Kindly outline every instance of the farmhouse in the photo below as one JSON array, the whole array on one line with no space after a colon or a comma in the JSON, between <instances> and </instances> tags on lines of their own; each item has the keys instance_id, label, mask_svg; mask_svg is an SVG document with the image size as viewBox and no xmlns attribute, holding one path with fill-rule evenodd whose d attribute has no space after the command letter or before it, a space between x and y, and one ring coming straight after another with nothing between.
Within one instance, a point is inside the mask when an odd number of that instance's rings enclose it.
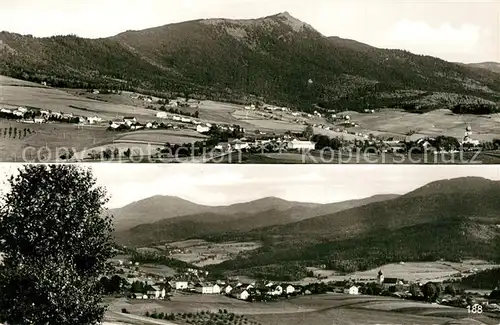
<instances>
[{"instance_id":1,"label":"farmhouse","mask_svg":"<svg viewBox=\"0 0 500 325\"><path fill-rule=\"evenodd\" d=\"M314 150L315 148L316 143L309 141L301 141L295 139L289 142L288 143L288 148L292 150Z\"/></svg>"},{"instance_id":2,"label":"farmhouse","mask_svg":"<svg viewBox=\"0 0 500 325\"><path fill-rule=\"evenodd\" d=\"M186 281L175 281L175 289L178 290L183 290L188 288L188 282Z\"/></svg>"},{"instance_id":3,"label":"farmhouse","mask_svg":"<svg viewBox=\"0 0 500 325\"><path fill-rule=\"evenodd\" d=\"M295 287L291 285L287 285L289 286L286 286L285 290L286 294L293 294L295 291Z\"/></svg>"},{"instance_id":4,"label":"farmhouse","mask_svg":"<svg viewBox=\"0 0 500 325\"><path fill-rule=\"evenodd\" d=\"M236 140L232 142L232 147L236 150L242 150L248 148L249 148L249 144L245 142L243 142L239 140Z\"/></svg>"},{"instance_id":5,"label":"farmhouse","mask_svg":"<svg viewBox=\"0 0 500 325\"><path fill-rule=\"evenodd\" d=\"M141 300L144 299L148 299L148 296L144 294L140 293L133 293L132 296L132 298Z\"/></svg>"},{"instance_id":6,"label":"farmhouse","mask_svg":"<svg viewBox=\"0 0 500 325\"><path fill-rule=\"evenodd\" d=\"M233 289L234 288L230 285L226 285L228 286L225 286L222 290L223 293L227 294L231 294L231 293Z\"/></svg>"},{"instance_id":7,"label":"farmhouse","mask_svg":"<svg viewBox=\"0 0 500 325\"><path fill-rule=\"evenodd\" d=\"M221 292L221 288L216 284L209 284L199 283L195 285L195 291L202 294L218 294Z\"/></svg>"},{"instance_id":8,"label":"farmhouse","mask_svg":"<svg viewBox=\"0 0 500 325\"><path fill-rule=\"evenodd\" d=\"M111 122L110 123L110 127L114 129L116 129L122 125L123 125L126 123L122 121L113 121Z\"/></svg>"},{"instance_id":9,"label":"farmhouse","mask_svg":"<svg viewBox=\"0 0 500 325\"><path fill-rule=\"evenodd\" d=\"M99 117L97 116L93 116L91 117L87 117L87 122L90 124L96 124L101 122L103 120Z\"/></svg>"},{"instance_id":10,"label":"farmhouse","mask_svg":"<svg viewBox=\"0 0 500 325\"><path fill-rule=\"evenodd\" d=\"M232 295L233 296L237 299L242 300L246 300L248 299L250 295L248 291L249 290L243 289L236 289L238 290L233 290Z\"/></svg>"},{"instance_id":11,"label":"farmhouse","mask_svg":"<svg viewBox=\"0 0 500 325\"><path fill-rule=\"evenodd\" d=\"M157 118L163 118L163 119L167 118L167 113L165 112L157 112L156 115Z\"/></svg>"},{"instance_id":12,"label":"farmhouse","mask_svg":"<svg viewBox=\"0 0 500 325\"><path fill-rule=\"evenodd\" d=\"M126 124L130 126L131 125L137 123L137 121L135 117L124 117L123 120Z\"/></svg>"},{"instance_id":13,"label":"farmhouse","mask_svg":"<svg viewBox=\"0 0 500 325\"><path fill-rule=\"evenodd\" d=\"M344 294L357 295L359 294L359 289L358 287L353 285L354 286L348 286L344 288Z\"/></svg>"},{"instance_id":14,"label":"farmhouse","mask_svg":"<svg viewBox=\"0 0 500 325\"><path fill-rule=\"evenodd\" d=\"M165 288L162 289L158 286L149 286L147 289L147 294L150 299L164 299L166 294L166 292Z\"/></svg>"},{"instance_id":15,"label":"farmhouse","mask_svg":"<svg viewBox=\"0 0 500 325\"><path fill-rule=\"evenodd\" d=\"M202 133L208 132L210 129L209 127L200 125L197 125L196 130L197 132Z\"/></svg>"},{"instance_id":16,"label":"farmhouse","mask_svg":"<svg viewBox=\"0 0 500 325\"><path fill-rule=\"evenodd\" d=\"M283 287L279 285L274 285L276 286L271 286L271 290L269 292L270 295L276 295L278 296L283 294Z\"/></svg>"},{"instance_id":17,"label":"farmhouse","mask_svg":"<svg viewBox=\"0 0 500 325\"><path fill-rule=\"evenodd\" d=\"M403 279L395 278L384 278L382 285L383 285L384 289L389 289L390 287L402 285L404 284L404 280Z\"/></svg>"}]
</instances>

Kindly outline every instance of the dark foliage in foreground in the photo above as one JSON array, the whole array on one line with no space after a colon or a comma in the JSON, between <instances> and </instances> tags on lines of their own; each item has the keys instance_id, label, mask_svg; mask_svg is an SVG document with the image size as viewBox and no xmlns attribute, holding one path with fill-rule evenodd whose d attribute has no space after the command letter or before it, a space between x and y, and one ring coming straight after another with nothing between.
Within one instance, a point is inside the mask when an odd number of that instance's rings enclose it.
<instances>
[{"instance_id":1,"label":"dark foliage in foreground","mask_svg":"<svg viewBox=\"0 0 500 325\"><path fill-rule=\"evenodd\" d=\"M5 255L0 271L0 321L13 325L35 324L40 325L56 324L65 325L83 324L88 325L100 324L105 311L102 301L102 288L98 279L108 270L108 260L113 254L111 235L112 229L110 218L101 216L107 199L104 190L96 185L96 181L90 171L71 165L30 165L20 168L17 176L13 176L10 180L11 191L4 196L5 206L1 209L0 239L0 249Z\"/></svg>"}]
</instances>

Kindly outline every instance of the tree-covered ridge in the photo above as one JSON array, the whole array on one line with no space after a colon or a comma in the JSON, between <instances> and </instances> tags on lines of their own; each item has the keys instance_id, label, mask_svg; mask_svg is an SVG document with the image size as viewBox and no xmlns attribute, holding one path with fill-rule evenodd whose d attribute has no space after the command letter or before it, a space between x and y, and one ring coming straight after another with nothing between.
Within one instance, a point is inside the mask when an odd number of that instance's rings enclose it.
<instances>
[{"instance_id":1,"label":"tree-covered ridge","mask_svg":"<svg viewBox=\"0 0 500 325\"><path fill-rule=\"evenodd\" d=\"M6 33L0 33L4 45L1 49L0 73L35 81L46 80L53 85L89 88L98 85L125 89L135 87L161 91L189 93L216 99L243 101L251 94L277 104L290 105L307 110L315 103L327 108L362 110L369 107L400 107L406 100L389 98L385 94L401 90L426 92L408 100L419 100L434 93L452 93L468 95L476 101L487 100L499 103L500 81L497 74L490 71L447 62L436 58L412 54L406 51L380 49L352 41L327 37L287 15L277 15L255 20L210 20L192 21L139 31L130 31L106 39L84 39L73 36L59 36L48 38L37 38ZM454 104L461 99L451 96Z\"/></svg>"}]
</instances>

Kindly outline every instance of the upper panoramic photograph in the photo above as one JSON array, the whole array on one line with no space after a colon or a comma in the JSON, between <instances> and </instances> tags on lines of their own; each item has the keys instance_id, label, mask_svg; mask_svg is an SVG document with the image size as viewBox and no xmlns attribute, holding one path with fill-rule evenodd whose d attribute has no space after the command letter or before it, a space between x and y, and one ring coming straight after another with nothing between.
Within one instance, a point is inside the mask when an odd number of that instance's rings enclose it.
<instances>
[{"instance_id":1,"label":"upper panoramic photograph","mask_svg":"<svg viewBox=\"0 0 500 325\"><path fill-rule=\"evenodd\" d=\"M259 0L107 1L2 1L0 18L0 162L162 162L166 163L347 164L485 164L500 163L500 10L497 2L399 1L265 1Z\"/></svg>"}]
</instances>

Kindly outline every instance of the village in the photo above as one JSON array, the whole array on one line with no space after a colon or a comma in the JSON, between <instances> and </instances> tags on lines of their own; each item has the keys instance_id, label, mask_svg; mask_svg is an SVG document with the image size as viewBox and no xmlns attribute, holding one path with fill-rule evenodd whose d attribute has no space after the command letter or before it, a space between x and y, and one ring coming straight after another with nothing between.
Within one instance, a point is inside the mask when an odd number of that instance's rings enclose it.
<instances>
[{"instance_id":1,"label":"village","mask_svg":"<svg viewBox=\"0 0 500 325\"><path fill-rule=\"evenodd\" d=\"M92 160L113 157L105 151L117 151L113 158L129 159L132 154L162 157L161 152L133 153L136 151L122 147L127 143L132 147L142 144L164 144L168 152L173 147L204 147L191 153L195 156L211 151L224 155L228 155L234 152L244 152L250 154L269 154L314 152L321 154L336 151L342 154L362 153L372 155L426 153L431 155L446 154L453 155L463 151L484 151L500 149L500 141L480 141L474 138L471 125L465 124L462 135L455 137L442 135L434 136L410 133L400 136L377 135L371 132L360 132L360 125L349 113L330 110L321 113L316 110L312 113L301 112L287 107L282 107L258 103L240 107L234 114L245 121L249 115L262 120L289 124L291 130L248 128L235 123L223 123L199 118L199 111L204 102L194 99L180 98L169 100L131 93L130 97L144 102L151 116L124 116L120 118L106 119L97 114L88 116L20 106L0 109L0 118L11 120L25 124L50 124L63 123L75 125L77 129L91 128L104 129L113 134L113 141L96 145L96 149L88 148L86 152L79 156L79 160ZM133 137L135 131L148 132L147 136ZM360 114L369 115L377 114L376 110L365 110ZM119 140L121 148L115 148L115 137ZM161 135L162 130L168 130L168 135ZM156 134L154 142L147 140ZM99 95L99 90L94 90L92 94ZM189 131L189 137L182 136ZM187 141L176 140L183 138Z\"/></svg>"},{"instance_id":2,"label":"village","mask_svg":"<svg viewBox=\"0 0 500 325\"><path fill-rule=\"evenodd\" d=\"M168 277L141 271L141 266L139 262L117 260L114 263L116 274L111 278L102 277L101 282L106 287L112 287L106 291L114 297L118 294L135 301L160 300L169 300L177 296L196 295L221 296L251 303L266 303L300 296L330 294L345 295L353 295L386 296L406 300L420 301L447 306L462 308L473 306L481 306L482 310L500 314L500 286L487 293L466 291L456 288L452 282L414 282L394 277L385 277L383 272L379 271L376 279L347 279L343 281L328 281L322 280L321 276L317 276L315 281L307 283L259 280L255 281L240 281L237 276L214 280L206 270L193 268L179 269L176 275Z\"/></svg>"}]
</instances>

